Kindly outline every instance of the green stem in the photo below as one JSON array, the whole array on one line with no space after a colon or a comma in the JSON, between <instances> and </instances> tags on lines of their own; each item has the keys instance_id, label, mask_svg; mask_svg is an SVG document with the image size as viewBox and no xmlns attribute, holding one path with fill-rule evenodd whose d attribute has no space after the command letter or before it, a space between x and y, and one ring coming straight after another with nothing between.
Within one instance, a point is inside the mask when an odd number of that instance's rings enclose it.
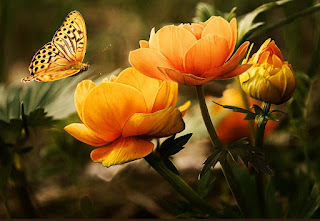
<instances>
[{"instance_id":1,"label":"green stem","mask_svg":"<svg viewBox=\"0 0 320 221\"><path fill-rule=\"evenodd\" d=\"M225 177L229 187L235 199L240 210L244 217L250 217L250 213L248 209L248 207L239 185L236 180L232 170L230 166L227 161L223 161L225 162L220 162ZM221 147L221 144L217 135L209 114L207 106L205 102L205 99L203 90L202 85L197 85L196 88L200 108L203 119L210 137L213 144L215 148Z\"/></svg>"},{"instance_id":2,"label":"green stem","mask_svg":"<svg viewBox=\"0 0 320 221\"><path fill-rule=\"evenodd\" d=\"M256 134L255 145L257 148L261 149L263 148L264 136L265 129L267 121L268 121L265 117L265 115L269 112L271 104L263 102L262 107L263 112L263 116L259 116L263 118L264 119L259 120L257 124ZM266 214L265 201L264 186L263 177L262 173L257 173L255 177L256 185L257 196L258 198L260 210L262 217L264 218Z\"/></svg>"},{"instance_id":3,"label":"green stem","mask_svg":"<svg viewBox=\"0 0 320 221\"><path fill-rule=\"evenodd\" d=\"M151 165L151 166L169 182L184 198L190 202L190 204L199 210L211 215L215 216L217 214L213 208L197 194L185 181L181 179L181 177L171 171L167 168L159 157L158 157L153 153L152 153L143 158Z\"/></svg>"},{"instance_id":4,"label":"green stem","mask_svg":"<svg viewBox=\"0 0 320 221\"><path fill-rule=\"evenodd\" d=\"M255 37L262 36L268 33L270 33L270 31L292 22L296 19L300 17L302 17L306 15L310 15L310 14L320 10L320 4L317 4L313 6L301 11L290 16L278 22L268 26L252 34L248 39L251 39Z\"/></svg>"},{"instance_id":5,"label":"green stem","mask_svg":"<svg viewBox=\"0 0 320 221\"><path fill-rule=\"evenodd\" d=\"M239 76L238 75L235 79L236 82L239 90L241 93L241 95L245 108L246 109L250 111L250 106L247 94L243 91L241 87L240 82ZM256 130L255 132L255 128L254 121L252 120L248 120L250 136L251 144L254 145L254 141Z\"/></svg>"}]
</instances>

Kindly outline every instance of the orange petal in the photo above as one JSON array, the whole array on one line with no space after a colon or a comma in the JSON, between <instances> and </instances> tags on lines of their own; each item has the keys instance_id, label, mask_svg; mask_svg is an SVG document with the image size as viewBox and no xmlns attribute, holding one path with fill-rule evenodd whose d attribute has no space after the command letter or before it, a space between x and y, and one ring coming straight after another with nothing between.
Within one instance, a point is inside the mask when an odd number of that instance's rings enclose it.
<instances>
[{"instance_id":1,"label":"orange petal","mask_svg":"<svg viewBox=\"0 0 320 221\"><path fill-rule=\"evenodd\" d=\"M120 138L110 145L105 147L96 149L91 152L91 159L95 162L102 162L103 165L107 167L118 164L122 164L131 161L144 157L151 153L154 145L151 142L134 137L129 137L127 138Z\"/></svg>"},{"instance_id":2,"label":"orange petal","mask_svg":"<svg viewBox=\"0 0 320 221\"><path fill-rule=\"evenodd\" d=\"M261 45L259 49L255 54L255 56L252 56L253 60L251 61L254 63L258 63L258 61L260 57L260 53L264 52L267 46L271 40L270 38L268 39Z\"/></svg>"},{"instance_id":3,"label":"orange petal","mask_svg":"<svg viewBox=\"0 0 320 221\"><path fill-rule=\"evenodd\" d=\"M188 30L198 39L202 38L201 37L202 32L204 28L203 25L197 24L184 24L180 26Z\"/></svg>"},{"instance_id":4,"label":"orange petal","mask_svg":"<svg viewBox=\"0 0 320 221\"><path fill-rule=\"evenodd\" d=\"M133 87L122 84L116 83L101 83L91 90L86 99L83 105L83 114L84 122L88 128L92 130L96 135L103 139L107 141L112 141L120 136L124 124L129 118L132 114L137 113L146 112L146 106L145 101L141 93Z\"/></svg>"},{"instance_id":5,"label":"orange petal","mask_svg":"<svg viewBox=\"0 0 320 221\"><path fill-rule=\"evenodd\" d=\"M150 38L149 44L150 48L154 49L158 51L166 57L172 64L177 70L183 71L183 62L184 56L187 51L197 40L195 36L189 31L184 28L171 25L169 26L165 26L158 31L152 38ZM164 65L156 65L158 66L162 66Z\"/></svg>"},{"instance_id":6,"label":"orange petal","mask_svg":"<svg viewBox=\"0 0 320 221\"><path fill-rule=\"evenodd\" d=\"M187 111L190 107L191 106L191 102L189 101L186 102L182 105L178 107L178 108L182 115L183 118L187 112Z\"/></svg>"},{"instance_id":7,"label":"orange petal","mask_svg":"<svg viewBox=\"0 0 320 221\"><path fill-rule=\"evenodd\" d=\"M231 42L229 50L230 50L229 55L228 54L227 59L231 56L234 50L237 40L237 22L235 18L233 18L230 22L230 27L232 34L232 42Z\"/></svg>"},{"instance_id":8,"label":"orange petal","mask_svg":"<svg viewBox=\"0 0 320 221\"><path fill-rule=\"evenodd\" d=\"M63 129L67 132L72 136L78 140L87 144L94 146L102 146L108 143L104 140L95 135L94 133L83 124L79 123L73 123L68 125Z\"/></svg>"},{"instance_id":9,"label":"orange petal","mask_svg":"<svg viewBox=\"0 0 320 221\"><path fill-rule=\"evenodd\" d=\"M201 38L203 38L205 37L209 34L218 35L223 37L227 40L228 44L228 53L233 43L233 37L234 39L233 33L231 29L230 25L224 18L220 17L215 17L215 18L211 20L203 30Z\"/></svg>"},{"instance_id":10,"label":"orange petal","mask_svg":"<svg viewBox=\"0 0 320 221\"><path fill-rule=\"evenodd\" d=\"M123 131L122 136L125 137L141 135L145 135L153 137L165 137L182 131L185 127L185 125L180 112L177 108L170 107L170 108L152 113L151 114L139 113L132 115L125 125Z\"/></svg>"},{"instance_id":11,"label":"orange petal","mask_svg":"<svg viewBox=\"0 0 320 221\"><path fill-rule=\"evenodd\" d=\"M226 62L223 66L216 68L206 72L200 77L204 78L212 77L216 78L220 77L222 74L230 72L236 68L241 60L245 54L249 45L249 42L244 42L238 49L235 53L230 59L230 60Z\"/></svg>"},{"instance_id":12,"label":"orange petal","mask_svg":"<svg viewBox=\"0 0 320 221\"><path fill-rule=\"evenodd\" d=\"M192 73L198 76L212 69L223 65L225 62L229 53L229 48L227 40L223 36L213 35L210 34L196 42L187 52L185 56L184 64L186 73Z\"/></svg>"},{"instance_id":13,"label":"orange petal","mask_svg":"<svg viewBox=\"0 0 320 221\"><path fill-rule=\"evenodd\" d=\"M178 94L178 85L176 82L168 81L163 81L157 94L153 105L152 112L154 112L171 107L175 106L177 100Z\"/></svg>"},{"instance_id":14,"label":"orange petal","mask_svg":"<svg viewBox=\"0 0 320 221\"><path fill-rule=\"evenodd\" d=\"M157 66L161 66L166 67L173 68L173 66L167 58L159 52L153 49L146 48L142 48L130 52L129 55L129 60L130 64L143 74L152 78L155 78L161 80L168 80L157 68Z\"/></svg>"},{"instance_id":15,"label":"orange petal","mask_svg":"<svg viewBox=\"0 0 320 221\"><path fill-rule=\"evenodd\" d=\"M79 117L82 122L83 120L83 116L82 111L83 103L85 99L90 91L90 90L96 86L91 80L85 80L81 82L80 82L77 86L74 97L75 102L75 106Z\"/></svg>"},{"instance_id":16,"label":"orange petal","mask_svg":"<svg viewBox=\"0 0 320 221\"><path fill-rule=\"evenodd\" d=\"M181 72L177 70L172 69L163 67L158 67L158 68L163 74L164 75L172 81L174 81L180 84L189 85L201 85L205 83L214 79L215 78L204 78L198 77L194 75L190 74L186 74Z\"/></svg>"},{"instance_id":17,"label":"orange petal","mask_svg":"<svg viewBox=\"0 0 320 221\"><path fill-rule=\"evenodd\" d=\"M145 40L140 40L139 42L140 48L149 48L149 42Z\"/></svg>"},{"instance_id":18,"label":"orange petal","mask_svg":"<svg viewBox=\"0 0 320 221\"><path fill-rule=\"evenodd\" d=\"M250 64L243 64L238 66L233 70L222 75L221 75L217 78L215 79L220 80L224 80L232 78L242 74L243 73L247 70L253 65Z\"/></svg>"},{"instance_id":19,"label":"orange petal","mask_svg":"<svg viewBox=\"0 0 320 221\"><path fill-rule=\"evenodd\" d=\"M131 67L126 69L120 73L116 81L117 83L121 83L132 86L133 87L140 91L144 98L146 102L147 108L147 112L150 113L152 109L158 92L161 84L163 83L163 81L151 78L144 75L138 71L134 68Z\"/></svg>"}]
</instances>

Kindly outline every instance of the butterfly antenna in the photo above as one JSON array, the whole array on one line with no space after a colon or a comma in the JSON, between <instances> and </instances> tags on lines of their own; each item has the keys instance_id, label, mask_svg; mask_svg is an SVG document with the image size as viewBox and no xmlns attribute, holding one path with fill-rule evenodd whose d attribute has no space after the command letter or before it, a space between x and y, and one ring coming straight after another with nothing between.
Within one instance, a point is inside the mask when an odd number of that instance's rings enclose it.
<instances>
[{"instance_id":1,"label":"butterfly antenna","mask_svg":"<svg viewBox=\"0 0 320 221\"><path fill-rule=\"evenodd\" d=\"M88 63L91 63L89 62L93 60L93 58L95 58L101 54L106 50L111 47L111 44L106 47L100 52L92 57L88 60Z\"/></svg>"}]
</instances>

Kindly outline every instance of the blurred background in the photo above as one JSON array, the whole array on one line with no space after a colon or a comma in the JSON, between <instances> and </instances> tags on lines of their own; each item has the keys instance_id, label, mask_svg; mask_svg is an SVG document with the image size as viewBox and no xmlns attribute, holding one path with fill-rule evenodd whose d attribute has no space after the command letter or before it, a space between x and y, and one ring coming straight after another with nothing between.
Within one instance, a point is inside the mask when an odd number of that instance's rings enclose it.
<instances>
[{"instance_id":1,"label":"blurred background","mask_svg":"<svg viewBox=\"0 0 320 221\"><path fill-rule=\"evenodd\" d=\"M129 66L128 57L129 52L139 47L138 42L142 39L148 40L150 31L154 26L157 30L167 24L191 23L196 15L196 8L200 1L192 0L179 1L175 0L152 1L148 0L89 0L45 0L39 1L1 0L0 6L0 104L1 119L0 129L2 133L0 143L15 143L16 132L11 119L20 118L21 108L19 102L17 107L9 106L17 101L24 101L26 114L30 113L37 107L30 104L41 97L44 111L35 113L36 117L48 114L30 129L28 139L19 144L21 152L18 157L2 154L0 218L7 217L6 206L10 209L14 218L152 218L198 217L187 213L190 209L173 188L142 159L124 165L107 168L92 162L89 156L92 148L78 141L63 131L63 127L69 123L79 121L74 108L73 93L77 83L84 78L100 79L119 72ZM280 206L273 210L274 218L287 217L298 218L297 205L288 205L291 198L304 200L309 198L309 191L299 198L294 195L298 190L313 189L309 182L305 185L306 177L316 181L320 178L319 151L317 147L319 143L320 116L319 93L320 88L319 77L318 58L315 52L319 44L319 13L310 13L295 20L291 23L250 39L255 45L252 51L255 52L267 38L272 38L276 43L297 74L304 80L292 101L277 108L285 111L289 114L280 116L281 121L268 132L266 157L276 176L269 179ZM78 10L82 15L86 23L88 39L87 53L84 62L90 61L90 70L80 76L66 79L53 84L33 82L24 85L20 79L29 75L28 67L33 56L43 45L49 42L68 14L71 10ZM211 146L201 119L194 87L180 86L178 104L182 104L189 98L193 104L185 119L187 127L182 134L195 133L186 148L176 155L173 161L186 181L197 189L197 178L203 162L211 153ZM211 204L223 211L226 217L237 218L239 214L220 170L217 168L214 172L213 191L207 193L206 197ZM317 2L293 0L285 5L271 9L259 15L255 21L263 21L267 25L271 25L313 5ZM270 1L258 0L210 0L202 1L222 12L229 12L236 6L236 17L243 15ZM214 81L204 86L209 102L222 96L224 89L232 87L232 81ZM234 166L240 180L249 179L253 172L242 167ZM11 156L15 166L8 175L7 156ZM226 128L220 134L235 134L234 129ZM51 92L43 91L41 84L52 87ZM310 218L319 217L320 211L316 211ZM27 93L31 94L28 101L22 99ZM225 142L232 142L234 138L229 136ZM229 100L219 101L223 103L232 105ZM110 44L110 48L96 56ZM244 116L241 115L235 119L241 120Z\"/></svg>"}]
</instances>

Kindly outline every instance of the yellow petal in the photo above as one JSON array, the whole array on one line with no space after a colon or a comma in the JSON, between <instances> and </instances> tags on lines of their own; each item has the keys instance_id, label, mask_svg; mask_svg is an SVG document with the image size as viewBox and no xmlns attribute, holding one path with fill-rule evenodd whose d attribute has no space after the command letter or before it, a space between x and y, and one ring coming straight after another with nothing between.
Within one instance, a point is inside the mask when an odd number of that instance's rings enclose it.
<instances>
[{"instance_id":1,"label":"yellow petal","mask_svg":"<svg viewBox=\"0 0 320 221\"><path fill-rule=\"evenodd\" d=\"M88 128L92 130L96 135L105 140L110 141L115 139L119 137L121 133L124 124L132 114L137 113L146 112L146 106L145 101L142 95L139 91L134 88L130 86L118 83L101 83L93 88L88 95L83 105L83 114L84 122Z\"/></svg>"},{"instance_id":2,"label":"yellow petal","mask_svg":"<svg viewBox=\"0 0 320 221\"><path fill-rule=\"evenodd\" d=\"M161 66L166 67L173 68L173 66L167 58L159 52L153 49L147 48L140 48L129 53L129 61L132 66L145 75L150 77L153 78L161 80L168 80L157 68L157 66Z\"/></svg>"},{"instance_id":3,"label":"yellow petal","mask_svg":"<svg viewBox=\"0 0 320 221\"><path fill-rule=\"evenodd\" d=\"M102 146L109 143L95 135L94 133L83 124L79 123L73 123L68 125L63 129L67 132L72 136L78 140L87 144L94 146Z\"/></svg>"},{"instance_id":4,"label":"yellow petal","mask_svg":"<svg viewBox=\"0 0 320 221\"><path fill-rule=\"evenodd\" d=\"M77 86L74 97L75 102L75 106L79 117L80 118L82 122L83 120L83 116L82 111L83 103L85 99L90 91L90 90L96 86L91 80L85 80L81 82L77 85Z\"/></svg>"},{"instance_id":5,"label":"yellow petal","mask_svg":"<svg viewBox=\"0 0 320 221\"><path fill-rule=\"evenodd\" d=\"M184 56L187 51L197 40L195 36L189 31L184 28L171 25L170 26L166 26L160 29L149 42L149 47L158 51L166 57L177 70L183 71L183 62ZM162 66L164 65L156 65L158 66Z\"/></svg>"},{"instance_id":6,"label":"yellow petal","mask_svg":"<svg viewBox=\"0 0 320 221\"><path fill-rule=\"evenodd\" d=\"M158 92L161 84L163 83L163 81L148 77L144 75L138 71L134 68L131 67L126 69L120 73L116 81L117 83L121 83L132 86L133 87L140 91L144 98L146 102L147 108L147 113L151 112Z\"/></svg>"},{"instance_id":7,"label":"yellow petal","mask_svg":"<svg viewBox=\"0 0 320 221\"><path fill-rule=\"evenodd\" d=\"M151 142L134 137L129 137L127 138L120 138L110 145L105 147L96 149L91 152L91 157L94 162L102 162L103 165L107 167L118 164L122 164L131 161L144 157L151 153L154 145Z\"/></svg>"},{"instance_id":8,"label":"yellow petal","mask_svg":"<svg viewBox=\"0 0 320 221\"><path fill-rule=\"evenodd\" d=\"M168 81L163 81L157 94L153 105L152 112L154 112L165 109L170 107L174 107L176 103L178 95L178 85L176 82Z\"/></svg>"},{"instance_id":9,"label":"yellow petal","mask_svg":"<svg viewBox=\"0 0 320 221\"><path fill-rule=\"evenodd\" d=\"M191 73L197 75L195 76L200 76L207 71L222 66L225 62L229 53L229 46L227 41L224 37L216 35L209 34L197 41L187 52L184 59L185 73Z\"/></svg>"},{"instance_id":10,"label":"yellow petal","mask_svg":"<svg viewBox=\"0 0 320 221\"><path fill-rule=\"evenodd\" d=\"M191 102L189 101L186 102L182 105L178 107L178 108L182 115L183 118L187 112L187 111L190 107L191 106Z\"/></svg>"},{"instance_id":11,"label":"yellow petal","mask_svg":"<svg viewBox=\"0 0 320 221\"><path fill-rule=\"evenodd\" d=\"M170 108L149 114L139 113L132 115L125 125L123 131L122 136L125 137L143 135L154 137L165 137L180 132L184 129L185 125L180 112L177 108L170 107Z\"/></svg>"}]
</instances>

